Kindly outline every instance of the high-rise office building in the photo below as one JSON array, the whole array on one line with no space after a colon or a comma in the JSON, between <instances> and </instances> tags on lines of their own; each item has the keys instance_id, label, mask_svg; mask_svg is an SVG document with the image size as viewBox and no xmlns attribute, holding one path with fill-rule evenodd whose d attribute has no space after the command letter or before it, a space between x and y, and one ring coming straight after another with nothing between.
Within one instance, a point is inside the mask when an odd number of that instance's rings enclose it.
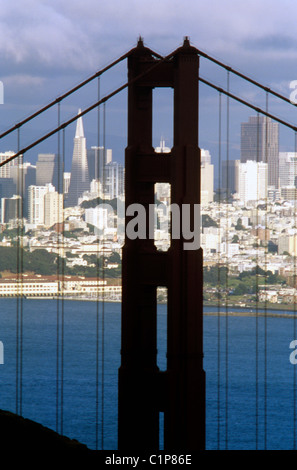
<instances>
[{"instance_id":1,"label":"high-rise office building","mask_svg":"<svg viewBox=\"0 0 297 470\"><path fill-rule=\"evenodd\" d=\"M265 116L250 116L248 122L241 123L241 163L245 163L249 160L260 162L266 162L268 165L268 185L277 188L279 179L279 166L278 162L279 154L279 130L278 123L274 122L269 118Z\"/></svg>"},{"instance_id":2,"label":"high-rise office building","mask_svg":"<svg viewBox=\"0 0 297 470\"><path fill-rule=\"evenodd\" d=\"M21 197L17 195L13 195L12 197L5 197L1 198L1 223L3 224L8 222L11 220L20 218L22 213L22 199Z\"/></svg>"},{"instance_id":3,"label":"high-rise office building","mask_svg":"<svg viewBox=\"0 0 297 470\"><path fill-rule=\"evenodd\" d=\"M90 224L101 230L107 229L108 225L108 212L107 208L106 208L98 206L94 208L89 208L85 210L85 221Z\"/></svg>"},{"instance_id":4,"label":"high-rise office building","mask_svg":"<svg viewBox=\"0 0 297 470\"><path fill-rule=\"evenodd\" d=\"M28 191L28 215L29 223L35 225L44 225L45 209L44 196L49 192L54 192L55 190L54 185L48 184L44 186L39 186L33 185L29 186Z\"/></svg>"},{"instance_id":5,"label":"high-rise office building","mask_svg":"<svg viewBox=\"0 0 297 470\"><path fill-rule=\"evenodd\" d=\"M13 197L16 193L16 186L12 178L0 178L0 198L2 201L2 198L9 199ZM1 218L2 216L2 208L3 206L1 204ZM9 204L11 203L6 203Z\"/></svg>"},{"instance_id":6,"label":"high-rise office building","mask_svg":"<svg viewBox=\"0 0 297 470\"><path fill-rule=\"evenodd\" d=\"M72 160L71 176L67 200L66 201L66 206L71 207L78 205L78 199L84 192L89 190L89 177L87 155L86 144L86 140L84 134L82 116L77 119L76 131L74 141L73 157ZM79 114L81 112L79 109Z\"/></svg>"},{"instance_id":7,"label":"high-rise office building","mask_svg":"<svg viewBox=\"0 0 297 470\"><path fill-rule=\"evenodd\" d=\"M105 165L112 162L112 149L104 149L104 147L99 147L93 146L87 150L87 156L89 176L89 181L92 181L94 179L98 179L102 181L103 177L103 170Z\"/></svg>"},{"instance_id":8,"label":"high-rise office building","mask_svg":"<svg viewBox=\"0 0 297 470\"><path fill-rule=\"evenodd\" d=\"M171 149L165 145L165 141L162 137L160 141L160 145L155 148L155 152L158 153L170 153Z\"/></svg>"},{"instance_id":9,"label":"high-rise office building","mask_svg":"<svg viewBox=\"0 0 297 470\"><path fill-rule=\"evenodd\" d=\"M113 199L123 195L124 193L124 167L120 164L116 162L111 162L104 166L104 170L103 187L104 197L108 199Z\"/></svg>"},{"instance_id":10,"label":"high-rise office building","mask_svg":"<svg viewBox=\"0 0 297 470\"><path fill-rule=\"evenodd\" d=\"M63 194L59 193L56 191L48 191L44 196L44 223L45 227L52 227L54 224L63 222Z\"/></svg>"},{"instance_id":11,"label":"high-rise office building","mask_svg":"<svg viewBox=\"0 0 297 470\"><path fill-rule=\"evenodd\" d=\"M279 184L281 188L291 186L297 187L297 153L293 152L279 152Z\"/></svg>"},{"instance_id":12,"label":"high-rise office building","mask_svg":"<svg viewBox=\"0 0 297 470\"><path fill-rule=\"evenodd\" d=\"M23 199L23 216L26 217L28 216L27 208L28 210L28 189L30 185L36 185L36 166L28 162L25 162L11 167L10 172L11 176L16 187L16 191L15 194L20 195Z\"/></svg>"},{"instance_id":13,"label":"high-rise office building","mask_svg":"<svg viewBox=\"0 0 297 470\"><path fill-rule=\"evenodd\" d=\"M58 155L50 153L43 154L38 154L38 159L36 163L36 186L43 186L50 183L54 186L59 193L63 193L63 187L62 183L63 179L63 171L62 158L59 158ZM60 183L58 182L60 178Z\"/></svg>"},{"instance_id":14,"label":"high-rise office building","mask_svg":"<svg viewBox=\"0 0 297 470\"><path fill-rule=\"evenodd\" d=\"M222 174L221 179L222 177L221 186L222 189L230 194L234 193L236 191L237 183L236 179L237 177L237 166L240 161L238 160L226 160L222 161Z\"/></svg>"},{"instance_id":15,"label":"high-rise office building","mask_svg":"<svg viewBox=\"0 0 297 470\"><path fill-rule=\"evenodd\" d=\"M10 172L11 177L13 181L16 186L16 193L24 196L27 190L30 185L36 185L36 166L28 162L25 162L11 167Z\"/></svg>"},{"instance_id":16,"label":"high-rise office building","mask_svg":"<svg viewBox=\"0 0 297 470\"><path fill-rule=\"evenodd\" d=\"M267 198L268 167L267 163L261 162L257 162L249 159L246 163L238 163L237 167L238 171L237 180L238 184L237 191L240 197L240 201L241 201L245 204L250 201L256 201Z\"/></svg>"},{"instance_id":17,"label":"high-rise office building","mask_svg":"<svg viewBox=\"0 0 297 470\"><path fill-rule=\"evenodd\" d=\"M70 184L71 174L70 172L64 172L63 175L63 190L64 194L68 195L69 188Z\"/></svg>"},{"instance_id":18,"label":"high-rise office building","mask_svg":"<svg viewBox=\"0 0 297 470\"><path fill-rule=\"evenodd\" d=\"M18 166L22 161L22 157L20 156L10 161L4 165L0 167L0 178L10 178L11 176L11 168L14 167ZM9 151L5 152L1 152L0 155L0 163L4 162L15 154L16 153L12 151Z\"/></svg>"},{"instance_id":19,"label":"high-rise office building","mask_svg":"<svg viewBox=\"0 0 297 470\"><path fill-rule=\"evenodd\" d=\"M168 183L163 182L159 182L155 184L155 195L158 201L162 203L166 203L170 206L171 196L171 185ZM159 146L155 147L155 152L158 153L166 154L171 152L171 149L165 145L165 140L161 138Z\"/></svg>"},{"instance_id":20,"label":"high-rise office building","mask_svg":"<svg viewBox=\"0 0 297 470\"><path fill-rule=\"evenodd\" d=\"M201 149L201 206L207 205L213 201L214 189L214 167L211 163L211 156L208 150Z\"/></svg>"},{"instance_id":21,"label":"high-rise office building","mask_svg":"<svg viewBox=\"0 0 297 470\"><path fill-rule=\"evenodd\" d=\"M0 178L0 198L7 197L5 198L9 198L16 194L16 186L12 178Z\"/></svg>"}]
</instances>

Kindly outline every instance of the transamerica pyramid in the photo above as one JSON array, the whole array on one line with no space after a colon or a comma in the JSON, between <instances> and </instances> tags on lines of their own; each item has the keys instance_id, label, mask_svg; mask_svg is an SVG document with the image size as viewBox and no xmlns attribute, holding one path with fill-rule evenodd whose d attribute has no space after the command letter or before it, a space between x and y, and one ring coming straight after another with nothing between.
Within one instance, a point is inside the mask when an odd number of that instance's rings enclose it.
<instances>
[{"instance_id":1,"label":"transamerica pyramid","mask_svg":"<svg viewBox=\"0 0 297 470\"><path fill-rule=\"evenodd\" d=\"M89 191L90 187L89 178L87 156L86 144L86 140L84 136L84 131L82 117L80 116L77 120L76 131L74 139L74 145L72 163L70 184L69 188L67 201L66 206L71 207L78 205L78 198L82 195L84 191ZM82 112L79 108L78 115Z\"/></svg>"}]
</instances>

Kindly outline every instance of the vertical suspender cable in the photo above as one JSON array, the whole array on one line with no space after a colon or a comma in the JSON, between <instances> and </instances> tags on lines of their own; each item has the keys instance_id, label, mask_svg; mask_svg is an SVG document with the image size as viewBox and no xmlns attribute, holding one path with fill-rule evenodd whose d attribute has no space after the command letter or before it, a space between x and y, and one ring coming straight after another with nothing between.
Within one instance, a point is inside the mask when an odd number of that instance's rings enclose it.
<instances>
[{"instance_id":1,"label":"vertical suspender cable","mask_svg":"<svg viewBox=\"0 0 297 470\"><path fill-rule=\"evenodd\" d=\"M17 291L16 306L16 414L20 413L19 412L19 296ZM17 278L18 278L19 268L19 259L18 240L17 242L16 265L17 274ZM17 192L19 195L19 173L20 169L18 164L17 175ZM17 137L17 142L18 152L19 150L19 130L18 128ZM19 215L20 208L18 203L17 206L17 218L19 219L20 213Z\"/></svg>"},{"instance_id":2,"label":"vertical suspender cable","mask_svg":"<svg viewBox=\"0 0 297 470\"><path fill-rule=\"evenodd\" d=\"M296 390L296 367L293 367L293 449L296 450ZM297 276L296 265L296 253L295 253L294 260L294 273L293 280L294 278L293 286L294 304L293 327L293 336L296 340L296 336L297 332L296 329L297 325L296 320L296 283L297 279L296 274ZM294 135L295 139L294 144L294 178L297 179L297 167L296 163L297 153L297 133L295 130ZM296 211L297 211L296 196L296 190L295 188L294 203L294 217L295 221L294 226L295 226L294 239L294 251L295 251L296 241L297 216ZM296 188L296 182L295 185Z\"/></svg>"},{"instance_id":3,"label":"vertical suspender cable","mask_svg":"<svg viewBox=\"0 0 297 470\"><path fill-rule=\"evenodd\" d=\"M57 257L57 306L56 329L56 428L58 433L63 434L63 389L64 379L63 375L64 371L64 300L63 296L64 282L64 256L65 252L64 247L64 228L63 213L61 215L61 209L63 210L64 206L63 185L63 178L65 162L65 129L63 129L62 138L62 159L61 156L61 139L60 130L57 134L58 142L58 155L57 162L58 168L57 197L58 210L57 237L58 252ZM60 101L58 104L58 127L60 124ZM61 207L61 194L63 203Z\"/></svg>"},{"instance_id":4,"label":"vertical suspender cable","mask_svg":"<svg viewBox=\"0 0 297 470\"><path fill-rule=\"evenodd\" d=\"M19 236L20 241L19 245L20 253L20 278L21 286L20 309L20 415L22 415L23 389L23 212L24 186L24 179L25 175L24 172L23 159L23 155L21 158L22 165L21 170L21 198L20 207L21 211L20 217L21 221L20 232L20 238Z\"/></svg>"},{"instance_id":5,"label":"vertical suspender cable","mask_svg":"<svg viewBox=\"0 0 297 470\"><path fill-rule=\"evenodd\" d=\"M221 344L221 285L221 275L220 265L221 251L221 224L219 219L219 234L218 247L219 245L217 267L218 271L218 298L217 296L218 304L218 315L217 319L218 323L217 327L218 329L217 361L218 368L217 371L217 436L217 443L218 451L220 448L220 388L221 358L220 350ZM222 187L221 172L221 125L222 117L221 113L222 109L222 97L220 92L219 94L219 127L218 131L219 137L219 173L218 177L219 185L218 197L219 209L219 213L221 210L221 191Z\"/></svg>"},{"instance_id":6,"label":"vertical suspender cable","mask_svg":"<svg viewBox=\"0 0 297 470\"><path fill-rule=\"evenodd\" d=\"M59 300L59 296L57 296L57 300L56 323L56 431L59 432L60 428L60 424L59 401L59 393L60 389L59 385L60 369L60 346L59 348L60 340L60 315ZM60 258L59 256L60 252L58 247L57 265L57 282L59 285ZM57 133L58 145L58 168L60 161L60 132ZM57 106L58 111L57 115L58 127L60 126L60 101ZM58 246L59 248L59 239L58 241Z\"/></svg>"},{"instance_id":7,"label":"vertical suspender cable","mask_svg":"<svg viewBox=\"0 0 297 470\"><path fill-rule=\"evenodd\" d=\"M63 291L64 287L62 288L61 309L61 421L60 432L63 436L63 426L64 420L63 422L64 413L63 415L64 409L64 298ZM61 264L61 276L60 283L64 286L64 257L65 253L64 238L64 219L63 219L61 235L62 241L61 239L62 245L62 256L63 256ZM65 160L65 127L62 132L62 168L64 168ZM60 194L58 194L58 204L60 208ZM63 203L63 209L64 207L64 201ZM58 227L60 226L58 223ZM63 171L62 176L63 178Z\"/></svg>"},{"instance_id":8,"label":"vertical suspender cable","mask_svg":"<svg viewBox=\"0 0 297 470\"><path fill-rule=\"evenodd\" d=\"M225 299L226 321L225 339L226 343L225 345L226 363L225 377L226 383L225 387L226 411L226 432L225 441L226 451L228 448L228 352L229 354L228 347L229 347L228 342L228 326L229 328L228 321L228 252L229 218L228 204L229 200L229 176L227 170L226 177L226 184L227 188L226 195L226 233L225 237L226 241L226 286L225 284L226 292ZM227 96L226 136L226 163L228 169L229 167L229 96ZM230 73L228 69L227 74L227 88L228 94L230 87Z\"/></svg>"},{"instance_id":9,"label":"vertical suspender cable","mask_svg":"<svg viewBox=\"0 0 297 470\"><path fill-rule=\"evenodd\" d=\"M102 329L101 348L102 364L101 368L102 374L101 378L102 394L102 407L101 411L102 415L102 430L101 428L102 449L104 449L104 371L105 373L104 366L104 348L105 330L104 332L105 326L105 266L104 249L103 252L102 273L103 287L102 310ZM103 167L103 193L105 196L105 182L106 174L105 176L106 156L106 104L104 101L103 108ZM104 241L104 235L103 237L103 243Z\"/></svg>"},{"instance_id":10,"label":"vertical suspender cable","mask_svg":"<svg viewBox=\"0 0 297 470\"><path fill-rule=\"evenodd\" d=\"M264 318L264 451L267 447L267 295L265 295ZM265 256L267 255L268 249L268 222L267 211L268 205L266 202L266 207L265 240L266 244L265 249ZM268 163L268 127L266 124L265 129L265 163L269 164ZM265 269L266 271L264 281L265 279L265 293L267 293L267 259L265 259ZM266 90L266 111L268 114L268 101L269 95ZM266 200L268 203L268 196L266 193Z\"/></svg>"},{"instance_id":11,"label":"vertical suspender cable","mask_svg":"<svg viewBox=\"0 0 297 470\"><path fill-rule=\"evenodd\" d=\"M259 252L258 248L259 230L259 181L260 175L259 168L260 154L259 156L260 147L259 149L260 127L260 117L258 112L257 115L257 132L256 151L257 173L257 178L256 215L256 230L257 250L256 254L255 287L256 302L255 303L256 316L255 329L255 351L256 355L255 362L255 431L256 451L258 448L258 375L259 371L258 362L258 302L258 296L259 288L258 284L259 262ZM263 125L262 127L262 133L263 131ZM263 150L261 146L261 151Z\"/></svg>"},{"instance_id":12,"label":"vertical suspender cable","mask_svg":"<svg viewBox=\"0 0 297 470\"><path fill-rule=\"evenodd\" d=\"M23 177L23 157L22 155L18 157L17 178L17 194L21 197L20 201L17 205L17 244L16 248L17 252L16 254L17 272L17 297L16 302L17 306L16 319L16 414L22 414L22 361L23 343L22 339L23 327L23 314L22 310L23 306L22 297L22 265L23 263L21 238L22 240L22 233L20 229L20 223L22 223L23 205L22 203L24 194L23 193L23 183L22 185ZM20 150L20 128L17 129L17 143L18 153Z\"/></svg>"},{"instance_id":13,"label":"vertical suspender cable","mask_svg":"<svg viewBox=\"0 0 297 470\"><path fill-rule=\"evenodd\" d=\"M97 260L96 264L97 288L96 311L96 407L95 414L96 412L95 427L95 447L98 451L99 435L99 311L100 289L100 275L99 264L100 258L99 245L100 241L98 236L97 243ZM100 159L100 106L98 106L97 111L97 152L95 155L95 168L96 174L95 174L97 182L98 199L100 195L99 186L100 188L99 180L100 176L100 166L101 168ZM97 85L98 87L98 101L100 101L100 77L98 77Z\"/></svg>"}]
</instances>

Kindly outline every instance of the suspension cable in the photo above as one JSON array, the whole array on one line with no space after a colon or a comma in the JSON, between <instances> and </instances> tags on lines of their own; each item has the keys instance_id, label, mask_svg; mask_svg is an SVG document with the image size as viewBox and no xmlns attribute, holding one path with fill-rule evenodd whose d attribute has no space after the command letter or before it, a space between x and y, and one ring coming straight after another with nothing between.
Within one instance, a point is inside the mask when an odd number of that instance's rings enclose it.
<instances>
[{"instance_id":1,"label":"suspension cable","mask_svg":"<svg viewBox=\"0 0 297 470\"><path fill-rule=\"evenodd\" d=\"M200 81L210 87L215 89L219 92L222 93L240 103L252 109L258 113L270 118L275 121L276 121L281 124L290 129L297 132L297 126L294 125L272 114L265 110L250 103L242 98L230 93L228 90L224 90L223 88L216 85L201 77L199 77L199 81Z\"/></svg>"},{"instance_id":2,"label":"suspension cable","mask_svg":"<svg viewBox=\"0 0 297 470\"><path fill-rule=\"evenodd\" d=\"M132 50L124 54L110 64L98 71L94 74L65 93L49 103L37 111L7 130L0 134L0 139L1 139L12 132L18 129L41 114L60 102L86 85L122 61L129 57L132 51Z\"/></svg>"},{"instance_id":3,"label":"suspension cable","mask_svg":"<svg viewBox=\"0 0 297 470\"><path fill-rule=\"evenodd\" d=\"M296 106L296 104L291 101L286 97L277 92L269 87L264 85L259 82L227 65L204 52L200 50L197 49L197 54L209 60L233 74L236 75L241 78L257 87L274 96L278 98L291 105Z\"/></svg>"},{"instance_id":4,"label":"suspension cable","mask_svg":"<svg viewBox=\"0 0 297 470\"><path fill-rule=\"evenodd\" d=\"M67 127L81 117L88 113L102 104L103 104L113 97L118 94L129 86L136 82L145 76L156 68L162 63L171 58L174 53L170 53L169 55L160 59L160 61L156 62L150 67L146 70L140 74L133 78L128 80L127 82L116 89L91 105L87 108L49 132L22 149L15 154L9 157L4 161L0 163L0 167L6 164L21 155L27 152L39 144L55 134L61 130ZM1 140L1 134L0 137Z\"/></svg>"}]
</instances>

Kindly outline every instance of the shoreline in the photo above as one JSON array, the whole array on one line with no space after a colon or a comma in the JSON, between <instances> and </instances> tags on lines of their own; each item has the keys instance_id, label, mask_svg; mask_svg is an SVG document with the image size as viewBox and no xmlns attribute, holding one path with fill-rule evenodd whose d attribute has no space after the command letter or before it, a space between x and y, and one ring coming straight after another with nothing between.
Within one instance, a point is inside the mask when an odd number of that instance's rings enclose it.
<instances>
[{"instance_id":1,"label":"shoreline","mask_svg":"<svg viewBox=\"0 0 297 470\"><path fill-rule=\"evenodd\" d=\"M295 315L294 312L290 313L286 313L286 311L283 313L261 312L251 311L253 312L227 312L229 313L223 312L204 312L203 315L206 316L214 316L225 317L229 317L233 316L242 317L269 318L267 317L274 318L288 318L292 319L297 318L297 312Z\"/></svg>"},{"instance_id":2,"label":"shoreline","mask_svg":"<svg viewBox=\"0 0 297 470\"><path fill-rule=\"evenodd\" d=\"M287 305L283 308L273 305L268 307L258 306L253 306L245 307L233 305L228 305L227 312L226 311L226 306L220 305L221 310L205 311L205 308L218 309L220 306L213 304L204 304L204 310L203 315L205 316L236 317L259 317L263 318L267 317L278 318L297 318L297 309L293 306ZM7 296L1 296L0 299L15 299L20 298L24 300L50 300L92 302L121 303L121 299L109 298L80 297L76 296L71 297L69 296L32 296L27 297ZM162 301L157 304L160 305L166 305L166 302Z\"/></svg>"}]
</instances>

